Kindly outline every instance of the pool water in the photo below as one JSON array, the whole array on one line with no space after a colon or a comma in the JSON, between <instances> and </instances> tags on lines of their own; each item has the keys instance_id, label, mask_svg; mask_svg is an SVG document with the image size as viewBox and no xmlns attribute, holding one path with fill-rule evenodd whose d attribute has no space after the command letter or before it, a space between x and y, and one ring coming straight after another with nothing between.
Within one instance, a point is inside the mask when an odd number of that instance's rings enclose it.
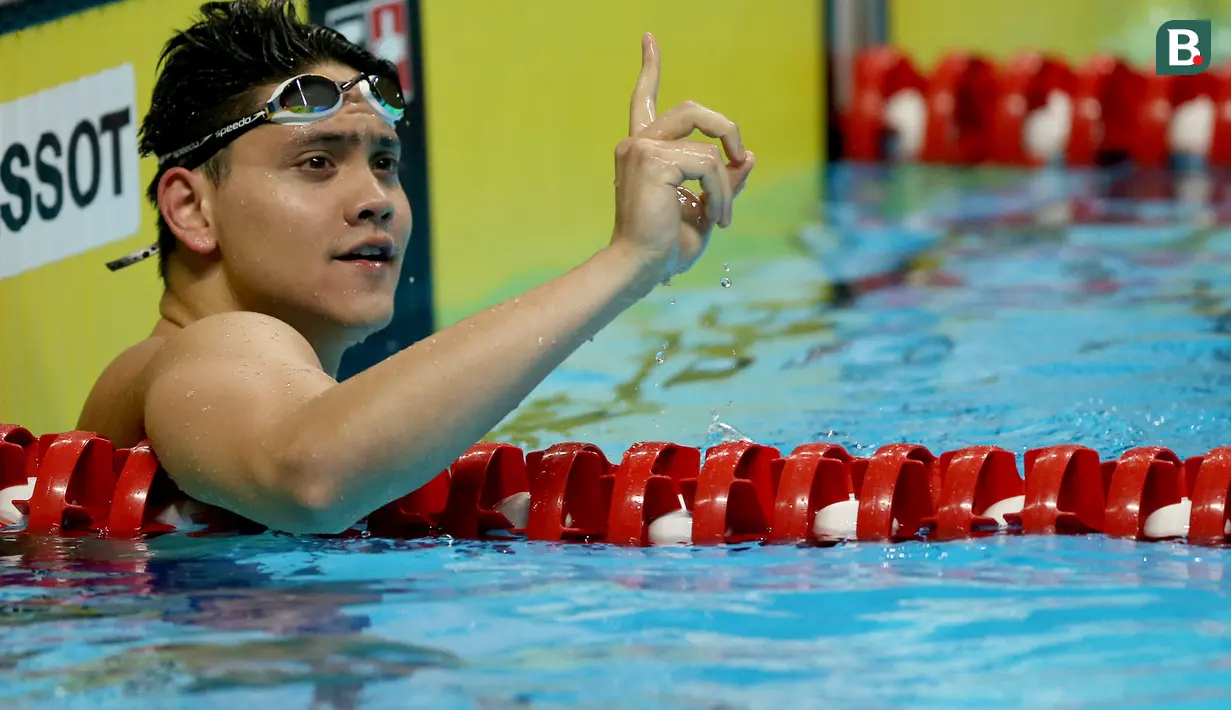
<instances>
[{"instance_id":1,"label":"pool water","mask_svg":"<svg viewBox=\"0 0 1231 710\"><path fill-rule=\"evenodd\" d=\"M1231 559L1225 550L1084 537L998 537L963 542L636 549L498 541L310 539L270 535L205 539L174 535L138 543L0 538L0 702L4 707L173 708L184 707L379 708L1222 708L1231 703ZM1062 443L1085 444L1112 458L1137 445L1165 445L1184 458L1231 442L1230 209L1202 176L924 169L871 170L843 166L828 174L824 220L801 231L797 256L771 261L703 262L695 268L714 272L711 288L663 288L572 356L493 436L530 449L572 439L598 443L615 461L631 441L654 439L704 446L742 436L782 448L827 439L864 455L896 440L923 444L936 453L978 443L1016 450Z\"/></svg>"}]
</instances>

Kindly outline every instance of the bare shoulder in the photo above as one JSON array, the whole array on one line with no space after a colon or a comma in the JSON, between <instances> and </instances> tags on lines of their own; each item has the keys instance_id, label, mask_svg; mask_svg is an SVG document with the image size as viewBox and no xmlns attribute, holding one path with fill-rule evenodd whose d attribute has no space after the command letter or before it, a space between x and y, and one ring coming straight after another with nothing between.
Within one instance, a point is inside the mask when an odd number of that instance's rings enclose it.
<instances>
[{"instance_id":1,"label":"bare shoulder","mask_svg":"<svg viewBox=\"0 0 1231 710\"><path fill-rule=\"evenodd\" d=\"M297 385L290 388L316 391L329 384L337 384L323 370L316 353L301 334L283 321L263 314L244 312L232 312L208 317L195 322L168 338L150 360L142 374L141 388L147 415L153 400L163 404L173 403L172 410L180 410L179 401L200 394L203 399L228 395L245 400L260 388L276 380L293 380Z\"/></svg>"},{"instance_id":2,"label":"bare shoulder","mask_svg":"<svg viewBox=\"0 0 1231 710\"><path fill-rule=\"evenodd\" d=\"M233 312L201 319L168 338L142 372L142 415L146 433L166 470L188 494L193 495L207 485L257 466L247 457L260 454L259 450L282 433L279 427L305 402L338 384L324 369L307 340L287 323L263 314Z\"/></svg>"},{"instance_id":3,"label":"bare shoulder","mask_svg":"<svg viewBox=\"0 0 1231 710\"><path fill-rule=\"evenodd\" d=\"M97 433L113 441L117 446L128 447L137 444L144 436L140 384L142 376L150 361L163 346L166 340L165 336L152 336L122 351L103 371L94 384L81 410L77 423L78 429Z\"/></svg>"},{"instance_id":4,"label":"bare shoulder","mask_svg":"<svg viewBox=\"0 0 1231 710\"><path fill-rule=\"evenodd\" d=\"M185 358L200 360L217 360L236 359L259 361L289 361L320 369L321 365L310 345L300 333L283 321L264 314L248 312L231 312L206 317L191 324L168 338L149 363L148 375L155 376L161 371L182 365Z\"/></svg>"},{"instance_id":5,"label":"bare shoulder","mask_svg":"<svg viewBox=\"0 0 1231 710\"><path fill-rule=\"evenodd\" d=\"M316 380L326 376L314 352L303 336L283 321L258 313L234 312L206 317L170 334L156 334L122 352L103 371L89 394L77 424L78 428L99 433L121 446L132 446L147 436L146 410L151 389L157 388L166 396L190 396L199 388L207 392L210 387L224 383L228 372L238 379L244 377L246 367L261 372L266 364L271 370L291 368Z\"/></svg>"}]
</instances>

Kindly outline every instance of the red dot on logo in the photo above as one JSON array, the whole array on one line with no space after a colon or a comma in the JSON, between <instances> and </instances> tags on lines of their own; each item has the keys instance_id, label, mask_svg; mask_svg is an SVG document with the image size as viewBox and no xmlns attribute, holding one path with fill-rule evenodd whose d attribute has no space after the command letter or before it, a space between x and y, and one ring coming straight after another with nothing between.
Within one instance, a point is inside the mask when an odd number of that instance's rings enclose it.
<instances>
[{"instance_id":1,"label":"red dot on logo","mask_svg":"<svg viewBox=\"0 0 1231 710\"><path fill-rule=\"evenodd\" d=\"M1201 65L1203 62L1203 57L1198 54L1193 57L1193 61L1195 65Z\"/></svg>"}]
</instances>

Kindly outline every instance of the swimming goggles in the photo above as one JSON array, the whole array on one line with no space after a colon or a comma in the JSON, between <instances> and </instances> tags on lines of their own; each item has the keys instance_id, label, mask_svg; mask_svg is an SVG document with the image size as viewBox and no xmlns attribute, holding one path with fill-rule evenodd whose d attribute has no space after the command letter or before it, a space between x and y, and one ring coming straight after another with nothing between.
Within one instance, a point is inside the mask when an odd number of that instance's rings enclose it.
<instances>
[{"instance_id":1,"label":"swimming goggles","mask_svg":"<svg viewBox=\"0 0 1231 710\"><path fill-rule=\"evenodd\" d=\"M364 98L382 119L391 124L399 122L405 115L405 101L398 81L382 76L362 74L344 83L316 74L303 74L291 78L280 84L260 110L232 122L196 141L158 158L160 167L173 163L190 154L197 153L191 161L183 161L184 167L194 168L204 162L206 153L213 154L251 129L264 124L299 125L327 119L341 110L346 92L358 85ZM114 271L138 262L158 252L158 245L154 244L107 263L107 268Z\"/></svg>"}]
</instances>

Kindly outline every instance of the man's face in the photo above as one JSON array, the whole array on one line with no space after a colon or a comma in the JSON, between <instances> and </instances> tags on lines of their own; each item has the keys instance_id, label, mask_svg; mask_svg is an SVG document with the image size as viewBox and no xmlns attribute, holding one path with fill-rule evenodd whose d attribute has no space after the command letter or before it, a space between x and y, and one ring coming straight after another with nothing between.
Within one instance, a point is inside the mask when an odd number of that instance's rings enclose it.
<instances>
[{"instance_id":1,"label":"man's face","mask_svg":"<svg viewBox=\"0 0 1231 710\"><path fill-rule=\"evenodd\" d=\"M348 91L341 112L327 119L300 126L266 125L249 132L233 143L228 154L229 171L215 195L214 215L217 237L229 283L245 307L263 310L300 328L340 325L356 335L371 332L387 324L392 316L394 293L412 224L409 204L398 178L400 149L395 131L376 114L356 86ZM337 81L348 81L359 73L346 66L324 65L312 70ZM276 86L261 87L262 99Z\"/></svg>"}]
</instances>

